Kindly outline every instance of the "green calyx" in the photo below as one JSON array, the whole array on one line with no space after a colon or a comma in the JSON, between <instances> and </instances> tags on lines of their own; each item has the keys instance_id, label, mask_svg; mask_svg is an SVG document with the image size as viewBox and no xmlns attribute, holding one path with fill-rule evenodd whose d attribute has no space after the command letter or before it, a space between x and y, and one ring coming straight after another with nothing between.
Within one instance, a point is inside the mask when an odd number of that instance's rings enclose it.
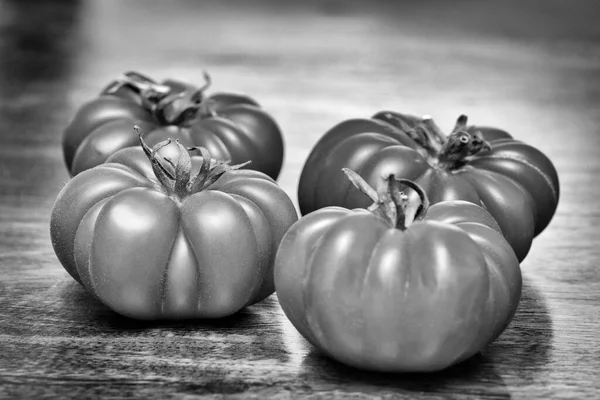
<instances>
[{"instance_id":1,"label":"green calyx","mask_svg":"<svg viewBox=\"0 0 600 400\"><path fill-rule=\"evenodd\" d=\"M410 226L414 221L422 219L425 215L430 204L426 193L420 186L411 180L403 179L396 179L393 173L382 178L376 190L372 187L359 175L355 172L347 168L341 169L346 175L353 185L372 200L373 204L368 207L367 210L383 219L393 228L404 230ZM411 199L401 188L407 187L415 191L419 198L417 199Z\"/></svg>"},{"instance_id":2,"label":"green calyx","mask_svg":"<svg viewBox=\"0 0 600 400\"><path fill-rule=\"evenodd\" d=\"M144 152L150 161L154 172L158 180L170 196L182 200L190 195L201 191L207 188L213 184L224 174L229 171L236 170L248 165L250 161L240 164L234 165L230 165L228 161L214 160L206 148L200 147L193 147L187 148L180 144L178 140L174 141L180 150L180 156L176 163L169 159L160 155L159 151L163 148L173 143L173 139L168 139L150 148L144 140L142 131L137 125L134 128L138 134L141 146ZM192 161L190 153L198 152L202 159L199 171L192 177Z\"/></svg>"}]
</instances>

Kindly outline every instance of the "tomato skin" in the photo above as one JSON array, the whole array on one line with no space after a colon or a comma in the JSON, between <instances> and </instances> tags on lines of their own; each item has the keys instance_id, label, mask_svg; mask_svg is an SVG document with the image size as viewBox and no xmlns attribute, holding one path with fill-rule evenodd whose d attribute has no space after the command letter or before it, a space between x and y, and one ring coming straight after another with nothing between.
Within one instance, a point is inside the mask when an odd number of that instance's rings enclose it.
<instances>
[{"instance_id":1,"label":"tomato skin","mask_svg":"<svg viewBox=\"0 0 600 400\"><path fill-rule=\"evenodd\" d=\"M216 108L217 115L234 123L242 131L252 144L245 147L247 153L241 156L240 162L247 160L253 160L249 168L263 172L274 179L277 179L281 170L284 156L284 146L283 137L277 124L271 116L260 108L246 103L239 103ZM245 101L236 96L235 100ZM232 159L232 163L237 163L238 161Z\"/></svg>"},{"instance_id":2,"label":"tomato skin","mask_svg":"<svg viewBox=\"0 0 600 400\"><path fill-rule=\"evenodd\" d=\"M262 171L276 180L283 164L284 152L283 135L277 123L272 116L262 109L256 101L248 96L234 93L216 93L206 97L202 101L208 105L209 113L200 113L190 125L190 121L172 124L160 120L147 109L141 96L128 86L123 86L108 93L104 93L82 106L70 121L63 134L63 151L66 165L72 176L103 162L114 152L123 148L136 145L136 133L132 127L137 124L147 136L155 138L152 143L160 142L169 138L168 134L178 130L189 130L187 145L194 146L211 147L215 157L223 154L223 160L229 160L234 164L253 160L247 168ZM171 93L191 94L199 88L190 84L174 80L166 80L162 84L171 89ZM226 130L212 123L215 118L224 122L230 127Z\"/></svg>"},{"instance_id":3,"label":"tomato skin","mask_svg":"<svg viewBox=\"0 0 600 400\"><path fill-rule=\"evenodd\" d=\"M513 139L508 133L498 129L486 127L470 127L466 130L470 132L480 131L491 146L491 150L476 154L455 168L442 168L431 163L421 146L397 124L398 118L413 128L419 121L417 117L382 111L370 119L356 119L345 121L331 128L314 146L302 170L298 190L299 209L303 215L327 206L338 206L356 208L369 206L368 199L353 189L351 183L344 179L341 168L346 167L356 171L372 185L383 175L389 174L415 181L425 189L433 203L450 200L465 200L486 207L498 222L520 260L524 259L530 249L533 238L544 230L550 221L557 207L559 195L559 184L557 172L549 159L537 149Z\"/></svg>"},{"instance_id":4,"label":"tomato skin","mask_svg":"<svg viewBox=\"0 0 600 400\"><path fill-rule=\"evenodd\" d=\"M274 293L273 268L275 252L283 234L297 218L293 203L273 179L260 172L249 170L233 170L226 172L211 186L183 198L176 198L159 182L146 155L140 147L129 147L112 154L105 163L82 172L71 179L60 192L52 210L50 230L54 250L65 269L95 297L119 314L138 319L217 318L231 314ZM201 157L192 157L192 174L198 171Z\"/></svg>"},{"instance_id":5,"label":"tomato skin","mask_svg":"<svg viewBox=\"0 0 600 400\"><path fill-rule=\"evenodd\" d=\"M138 135L132 127L132 124L139 126L145 132L156 130L157 125L153 122L141 121L136 121L126 118L116 118L118 119L109 120L92 130L90 134L80 143L74 156L71 169L75 175L83 171L103 163L110 155L123 148L138 145L139 141Z\"/></svg>"},{"instance_id":6,"label":"tomato skin","mask_svg":"<svg viewBox=\"0 0 600 400\"><path fill-rule=\"evenodd\" d=\"M275 266L275 283L279 302L287 317L307 340L331 357L353 367L384 372L428 372L441 370L462 361L475 354L501 334L514 315L520 299L522 282L519 262L492 216L480 207L466 201L447 201L433 205L422 221L414 223L405 230L391 228L380 218L362 209L350 210L340 207L326 207L304 216L284 235L277 254Z\"/></svg>"},{"instance_id":7,"label":"tomato skin","mask_svg":"<svg viewBox=\"0 0 600 400\"><path fill-rule=\"evenodd\" d=\"M261 108L258 102L250 97L242 94L232 93L215 93L209 96L210 101L212 102L217 109L222 109L226 107L238 105L247 105L256 107Z\"/></svg>"},{"instance_id":8,"label":"tomato skin","mask_svg":"<svg viewBox=\"0 0 600 400\"><path fill-rule=\"evenodd\" d=\"M102 95L84 104L76 113L65 129L62 143L63 149L63 153L67 167L71 171L73 160L78 149L87 136L107 122L111 122L115 120L123 120L134 125L142 122L151 123L153 119L152 115L137 104L131 101L116 96ZM132 128L126 132L134 130Z\"/></svg>"}]
</instances>

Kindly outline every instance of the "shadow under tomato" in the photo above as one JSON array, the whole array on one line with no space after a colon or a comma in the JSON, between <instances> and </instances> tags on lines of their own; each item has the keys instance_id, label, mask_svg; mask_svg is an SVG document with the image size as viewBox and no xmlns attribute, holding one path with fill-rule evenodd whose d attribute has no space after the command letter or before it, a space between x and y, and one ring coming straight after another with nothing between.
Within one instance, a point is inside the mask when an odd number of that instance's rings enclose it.
<instances>
[{"instance_id":1,"label":"shadow under tomato","mask_svg":"<svg viewBox=\"0 0 600 400\"><path fill-rule=\"evenodd\" d=\"M245 308L227 317L211 319L149 320L138 320L118 314L88 293L86 289L76 282L72 281L64 286L61 295L61 315L68 315L69 319L79 320L85 322L86 328L92 331L102 331L113 330L121 332L133 331L142 331L161 328L168 329L193 330L203 329L217 332L233 328L240 329L246 329L260 325L262 317L256 306ZM264 308L265 304L260 306Z\"/></svg>"},{"instance_id":2,"label":"shadow under tomato","mask_svg":"<svg viewBox=\"0 0 600 400\"><path fill-rule=\"evenodd\" d=\"M281 324L274 312L278 306L275 295L226 317L211 319L165 320L144 321L125 317L115 312L90 295L80 284L72 281L63 286L59 295L59 303L56 307L56 317L66 320L61 326L62 334L83 337L92 337L108 335L115 338L138 338L163 337L175 340L189 338L204 342L206 346L217 346L228 337L235 336L235 340L229 340L221 350L250 358L269 358L284 362L289 358L283 342L283 333Z\"/></svg>"},{"instance_id":3,"label":"shadow under tomato","mask_svg":"<svg viewBox=\"0 0 600 400\"><path fill-rule=\"evenodd\" d=\"M252 306L245 308L230 316L216 319L142 321L125 317L116 313L91 296L80 284L71 280L60 287L51 319L61 318L61 324L54 323L58 330L54 334L64 337L77 337L87 345L74 348L77 355L92 354L99 342L104 347L106 338L110 338L110 351L115 352L152 354L157 357L171 357L178 354L183 358L194 360L238 360L246 362L250 360L275 360L280 363L289 361L289 353L284 349L282 325L274 311L278 306L276 299L272 296ZM65 349L72 350L72 343L64 343Z\"/></svg>"},{"instance_id":4,"label":"shadow under tomato","mask_svg":"<svg viewBox=\"0 0 600 400\"><path fill-rule=\"evenodd\" d=\"M302 365L303 371L300 378L306 382L310 382L311 390L324 390L333 389L351 392L382 392L405 393L423 392L429 393L474 395L480 397L491 396L495 398L511 398L502 378L496 370L492 362L485 356L479 353L467 360L443 371L431 373L411 373L401 374L366 371L347 366L327 357L317 350L313 348L305 358Z\"/></svg>"},{"instance_id":5,"label":"shadow under tomato","mask_svg":"<svg viewBox=\"0 0 600 400\"><path fill-rule=\"evenodd\" d=\"M506 331L493 343L481 352L461 363L440 372L399 374L364 371L342 364L326 356L313 346L302 362L301 380L313 390L343 389L349 392L379 392L383 391L398 392L426 392L446 394L460 393L478 397L511 398L505 379L509 378L512 386L515 377L530 382L549 360L552 340L552 321L544 297L527 278L524 282L521 304L518 311Z\"/></svg>"}]
</instances>

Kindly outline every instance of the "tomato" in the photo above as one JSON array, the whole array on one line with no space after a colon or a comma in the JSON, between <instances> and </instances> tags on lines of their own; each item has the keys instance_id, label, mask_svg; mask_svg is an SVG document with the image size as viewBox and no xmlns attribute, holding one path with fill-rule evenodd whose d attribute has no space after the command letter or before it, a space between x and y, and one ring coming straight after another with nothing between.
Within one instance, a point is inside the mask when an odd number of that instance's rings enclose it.
<instances>
[{"instance_id":1,"label":"tomato","mask_svg":"<svg viewBox=\"0 0 600 400\"><path fill-rule=\"evenodd\" d=\"M298 190L299 207L303 215L327 206L341 206L349 208L366 207L368 201L351 189L351 185L341 174L340 169L346 167L356 171L371 185L375 185L380 176L390 174L414 181L424 188L433 203L450 200L465 200L485 207L496 220L520 260L524 259L530 248L534 237L543 231L555 213L559 197L559 184L557 172L550 160L536 148L512 138L508 133L495 128L467 126L466 116L461 116L451 135L445 136L430 118L422 118L387 111L375 114L372 119L351 119L334 126L314 146L302 170Z\"/></svg>"},{"instance_id":2,"label":"tomato","mask_svg":"<svg viewBox=\"0 0 600 400\"><path fill-rule=\"evenodd\" d=\"M102 163L117 150L137 145L137 135L132 128L135 123L149 136L145 139L150 146L176 135L184 146L198 146L207 148L215 159L228 160L236 164L249 159L254 160L249 168L263 172L274 179L278 177L283 162L284 148L282 133L276 121L253 99L245 95L233 93L216 93L206 97L205 92L211 82L209 76L205 74L206 84L201 88L176 80L169 80L159 83L138 73L128 72L122 80L113 82L96 98L83 105L76 113L64 131L63 140L63 151L66 164L72 176Z\"/></svg>"},{"instance_id":3,"label":"tomato","mask_svg":"<svg viewBox=\"0 0 600 400\"><path fill-rule=\"evenodd\" d=\"M443 201L430 206L425 191L411 181L397 180L392 175L387 177L377 192L358 176L348 171L352 180L375 202L367 209L349 209L335 206L325 207L303 217L291 227L282 239L275 261L275 283L277 295L283 311L300 333L310 342L330 357L353 367L386 372L409 372L438 371L464 360L475 354L500 335L510 322L520 301L522 280L518 259L492 216L481 206L462 200ZM399 184L405 184L416 190L421 199L414 199L399 192Z\"/></svg>"},{"instance_id":4,"label":"tomato","mask_svg":"<svg viewBox=\"0 0 600 400\"><path fill-rule=\"evenodd\" d=\"M298 218L293 203L273 179L258 171L240 170L221 161L212 161L207 149L199 149L200 155L189 156L188 151L180 144L168 140L155 146L131 147L116 151L105 163L82 172L70 180L59 193L52 210L50 232L55 253L67 272L103 303L118 313L135 319L215 318L229 315L274 293L273 264L277 247L284 233Z\"/></svg>"}]
</instances>

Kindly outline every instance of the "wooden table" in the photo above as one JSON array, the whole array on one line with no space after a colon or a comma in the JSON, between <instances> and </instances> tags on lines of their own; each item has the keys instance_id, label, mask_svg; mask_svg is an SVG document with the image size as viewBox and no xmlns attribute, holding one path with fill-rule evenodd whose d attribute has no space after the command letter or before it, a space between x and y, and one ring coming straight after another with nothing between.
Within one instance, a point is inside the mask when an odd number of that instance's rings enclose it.
<instances>
[{"instance_id":1,"label":"wooden table","mask_svg":"<svg viewBox=\"0 0 600 400\"><path fill-rule=\"evenodd\" d=\"M383 399L426 398L600 398L600 147L600 5L596 0L479 2L474 0L405 2L314 1L304 2L260 1L70 1L55 2L3 0L0 9L0 398L272 398ZM55 197L68 178L60 147L62 129L80 104L94 96L111 79L132 68L161 79L172 75L198 82L204 68L212 74L215 89L241 91L256 97L277 119L285 132L287 154L280 182L295 202L299 173L312 146L325 130L345 118L370 116L381 108L434 116L442 127L449 129L460 112L468 114L474 123L495 125L536 146L553 160L561 178L561 201L552 223L534 242L533 249L522 264L525 291L518 311L507 332L478 356L445 372L426 375L387 375L356 371L323 357L302 338L285 317L274 296L225 320L144 324L120 317L91 298L65 271L53 253L49 237L49 213Z\"/></svg>"}]
</instances>

